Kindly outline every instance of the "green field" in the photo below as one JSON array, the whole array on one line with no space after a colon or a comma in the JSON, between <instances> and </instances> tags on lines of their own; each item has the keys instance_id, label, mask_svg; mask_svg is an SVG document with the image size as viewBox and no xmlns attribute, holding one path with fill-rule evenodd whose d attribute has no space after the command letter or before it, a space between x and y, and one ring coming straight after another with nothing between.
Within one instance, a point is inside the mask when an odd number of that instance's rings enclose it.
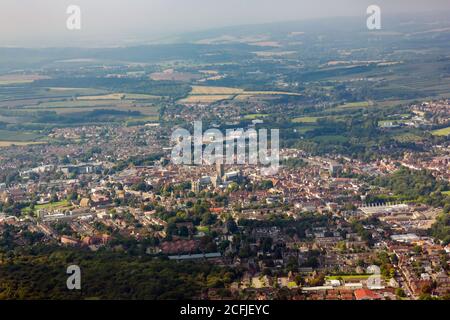
<instances>
[{"instance_id":1,"label":"green field","mask_svg":"<svg viewBox=\"0 0 450 320\"><path fill-rule=\"evenodd\" d=\"M320 117L300 117L292 119L292 122L299 123L316 123L319 118Z\"/></svg>"},{"instance_id":2,"label":"green field","mask_svg":"<svg viewBox=\"0 0 450 320\"><path fill-rule=\"evenodd\" d=\"M42 137L43 136L38 133L30 131L18 131L0 130L0 141L17 142L29 142L34 141Z\"/></svg>"},{"instance_id":3,"label":"green field","mask_svg":"<svg viewBox=\"0 0 450 320\"><path fill-rule=\"evenodd\" d=\"M340 135L324 135L322 136L318 136L313 138L314 141L319 142L325 142L332 143L330 142L340 143L344 143L348 141L348 138Z\"/></svg>"},{"instance_id":4,"label":"green field","mask_svg":"<svg viewBox=\"0 0 450 320\"><path fill-rule=\"evenodd\" d=\"M70 204L68 200L62 200L62 201L47 203L48 204L37 205L34 207L34 211L36 211L42 209L56 209L70 206Z\"/></svg>"},{"instance_id":5,"label":"green field","mask_svg":"<svg viewBox=\"0 0 450 320\"><path fill-rule=\"evenodd\" d=\"M450 135L450 127L446 127L448 128L439 129L439 130L432 131L432 134L436 136L446 136Z\"/></svg>"},{"instance_id":6,"label":"green field","mask_svg":"<svg viewBox=\"0 0 450 320\"><path fill-rule=\"evenodd\" d=\"M198 232L208 233L210 229L209 228L208 226L197 226L196 228Z\"/></svg>"},{"instance_id":7,"label":"green field","mask_svg":"<svg viewBox=\"0 0 450 320\"><path fill-rule=\"evenodd\" d=\"M361 102L357 102L347 103L339 106L339 108L363 108L368 107L372 105L372 103L368 101L359 101Z\"/></svg>"},{"instance_id":8,"label":"green field","mask_svg":"<svg viewBox=\"0 0 450 320\"><path fill-rule=\"evenodd\" d=\"M244 120L252 120L264 117L266 117L269 115L267 114L263 114L260 113L256 114L248 114L243 117Z\"/></svg>"},{"instance_id":9,"label":"green field","mask_svg":"<svg viewBox=\"0 0 450 320\"><path fill-rule=\"evenodd\" d=\"M307 132L312 130L317 129L317 127L311 126L305 125L307 126L297 127L294 129L299 133L303 134Z\"/></svg>"},{"instance_id":10,"label":"green field","mask_svg":"<svg viewBox=\"0 0 450 320\"><path fill-rule=\"evenodd\" d=\"M393 137L396 141L404 143L407 142L419 142L423 140L424 138L416 134L407 132L405 133L401 133Z\"/></svg>"}]
</instances>

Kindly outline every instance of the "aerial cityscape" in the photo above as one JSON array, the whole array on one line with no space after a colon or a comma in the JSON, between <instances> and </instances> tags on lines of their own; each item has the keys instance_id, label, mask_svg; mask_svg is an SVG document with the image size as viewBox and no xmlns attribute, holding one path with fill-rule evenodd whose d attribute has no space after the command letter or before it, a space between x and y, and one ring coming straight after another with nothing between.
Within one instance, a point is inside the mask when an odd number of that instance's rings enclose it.
<instances>
[{"instance_id":1,"label":"aerial cityscape","mask_svg":"<svg viewBox=\"0 0 450 320\"><path fill-rule=\"evenodd\" d=\"M309 18L244 21L240 14L235 23L203 24L156 38L121 39L116 43L80 37L74 44L24 44L18 27L16 38L0 38L0 300L148 299L153 300L450 300L450 18L440 0L425 13L384 10L382 0L379 7L366 2L350 13ZM82 4L61 12L61 27L71 41L91 25Z\"/></svg>"}]
</instances>

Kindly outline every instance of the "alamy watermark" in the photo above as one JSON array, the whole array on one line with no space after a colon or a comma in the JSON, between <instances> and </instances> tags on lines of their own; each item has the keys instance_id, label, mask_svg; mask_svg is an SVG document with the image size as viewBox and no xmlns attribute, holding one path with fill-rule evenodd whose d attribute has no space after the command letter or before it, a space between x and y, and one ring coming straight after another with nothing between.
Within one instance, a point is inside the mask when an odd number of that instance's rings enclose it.
<instances>
[{"instance_id":1,"label":"alamy watermark","mask_svg":"<svg viewBox=\"0 0 450 320\"><path fill-rule=\"evenodd\" d=\"M66 284L68 289L71 290L81 290L81 270L79 266L77 265L71 265L67 267L66 273L70 275L67 279Z\"/></svg>"},{"instance_id":2,"label":"alamy watermark","mask_svg":"<svg viewBox=\"0 0 450 320\"><path fill-rule=\"evenodd\" d=\"M367 8L366 12L368 16L369 15L366 22L367 28L370 30L380 30L381 28L381 9L379 6L375 5L371 5Z\"/></svg>"},{"instance_id":3,"label":"alamy watermark","mask_svg":"<svg viewBox=\"0 0 450 320\"><path fill-rule=\"evenodd\" d=\"M278 171L280 158L279 153L279 129L270 129L270 145L269 147L268 129L251 129L245 130L241 128L235 129L227 129L225 135L218 129L209 129L203 132L202 121L195 121L193 136L187 129L179 128L172 133L171 140L176 145L172 148L171 157L171 161L175 164L195 165L234 164L243 165L247 164L252 165L262 165L262 174L273 174Z\"/></svg>"},{"instance_id":4,"label":"alamy watermark","mask_svg":"<svg viewBox=\"0 0 450 320\"><path fill-rule=\"evenodd\" d=\"M75 30L81 30L81 9L79 6L75 5L71 5L67 7L66 12L69 16L66 21L66 25L67 29L72 31Z\"/></svg>"},{"instance_id":5,"label":"alamy watermark","mask_svg":"<svg viewBox=\"0 0 450 320\"><path fill-rule=\"evenodd\" d=\"M68 30L72 31L77 30L81 30L81 10L80 6L76 5L69 5L66 10L66 14L69 15L66 21L66 26ZM367 7L366 12L368 16L366 22L367 28L370 30L381 30L381 8L377 5L371 5Z\"/></svg>"}]
</instances>

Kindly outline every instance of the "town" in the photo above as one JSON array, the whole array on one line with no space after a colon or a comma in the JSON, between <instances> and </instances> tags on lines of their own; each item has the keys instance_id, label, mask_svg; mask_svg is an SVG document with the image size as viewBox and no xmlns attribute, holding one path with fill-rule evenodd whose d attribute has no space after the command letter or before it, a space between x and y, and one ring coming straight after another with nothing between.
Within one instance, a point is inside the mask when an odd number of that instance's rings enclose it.
<instances>
[{"instance_id":1,"label":"town","mask_svg":"<svg viewBox=\"0 0 450 320\"><path fill-rule=\"evenodd\" d=\"M450 71L448 19L434 19L420 15L415 22L386 18L383 11L383 30L367 30L365 19L337 18L326 24L320 21L283 22L234 28L222 28L170 38L162 43L102 46L104 42L81 48L0 48L0 299L77 300L325 300L450 300ZM79 288L67 287L68 266L82 271Z\"/></svg>"},{"instance_id":2,"label":"town","mask_svg":"<svg viewBox=\"0 0 450 320\"><path fill-rule=\"evenodd\" d=\"M243 271L226 281L217 279L203 295L207 298L246 297L268 299L281 296L292 299L417 299L426 295L443 297L449 294L450 282L447 274L450 246L438 242L428 232L436 222L442 210L432 204L403 201L379 181L399 169L409 176L426 169L428 179L437 180L448 187L450 159L449 146L443 145L430 152L366 162L342 156L314 156L297 149L281 148L280 153L281 168L273 175L262 174L260 165L175 165L170 160L170 142L168 129L147 125L124 128L111 126L56 129L48 135L65 140L63 145L44 145L14 146L2 150L1 171L18 171L17 175L8 175L0 186L1 215L0 229L3 234L9 234L8 245L30 245L38 243L87 248L94 252L103 248L115 251L136 250L120 242L132 239L139 250L150 256L167 256L169 260L179 261L194 260L207 261L223 267L238 268ZM380 284L374 286L367 282L372 274L365 272L371 264L381 267ZM80 147L78 139L87 139Z\"/></svg>"}]
</instances>

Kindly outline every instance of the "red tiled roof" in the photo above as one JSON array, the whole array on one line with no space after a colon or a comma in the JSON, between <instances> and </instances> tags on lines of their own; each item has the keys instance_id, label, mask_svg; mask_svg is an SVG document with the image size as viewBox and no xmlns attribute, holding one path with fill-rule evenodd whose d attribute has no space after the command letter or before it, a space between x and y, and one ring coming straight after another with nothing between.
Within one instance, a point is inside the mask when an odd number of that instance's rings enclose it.
<instances>
[{"instance_id":1,"label":"red tiled roof","mask_svg":"<svg viewBox=\"0 0 450 320\"><path fill-rule=\"evenodd\" d=\"M368 289L358 289L354 291L354 294L357 300L377 300L381 299L381 296L374 292Z\"/></svg>"}]
</instances>

